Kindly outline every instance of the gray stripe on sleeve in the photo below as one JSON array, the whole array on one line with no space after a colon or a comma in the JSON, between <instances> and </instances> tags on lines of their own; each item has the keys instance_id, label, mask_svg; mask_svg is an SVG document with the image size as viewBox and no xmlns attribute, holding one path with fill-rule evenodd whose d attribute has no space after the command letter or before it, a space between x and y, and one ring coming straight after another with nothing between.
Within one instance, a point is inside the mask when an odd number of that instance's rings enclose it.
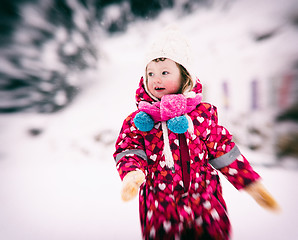
<instances>
[{"instance_id":1,"label":"gray stripe on sleeve","mask_svg":"<svg viewBox=\"0 0 298 240\"><path fill-rule=\"evenodd\" d=\"M117 155L115 160L116 162L116 163L123 157L127 155L134 154L142 158L147 161L147 156L145 152L146 151L144 151L140 149L132 149L130 150L129 150L122 152Z\"/></svg>"},{"instance_id":2,"label":"gray stripe on sleeve","mask_svg":"<svg viewBox=\"0 0 298 240\"><path fill-rule=\"evenodd\" d=\"M235 145L229 152L217 158L210 160L209 163L212 166L216 169L220 169L231 164L233 162L241 155L241 153L238 147Z\"/></svg>"}]
</instances>

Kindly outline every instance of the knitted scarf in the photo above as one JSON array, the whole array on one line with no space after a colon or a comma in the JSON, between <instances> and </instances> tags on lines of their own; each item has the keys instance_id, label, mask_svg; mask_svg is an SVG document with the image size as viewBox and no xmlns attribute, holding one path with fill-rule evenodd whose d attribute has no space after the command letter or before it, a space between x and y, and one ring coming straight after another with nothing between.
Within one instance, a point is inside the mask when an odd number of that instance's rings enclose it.
<instances>
[{"instance_id":1,"label":"knitted scarf","mask_svg":"<svg viewBox=\"0 0 298 240\"><path fill-rule=\"evenodd\" d=\"M191 133L193 133L193 124L191 119L187 114L195 109L202 99L202 95L194 92L190 92L186 94L171 94L163 96L160 101L152 104L145 101L141 101L138 106L138 109L141 111L134 117L134 122L137 128L142 131L150 131L153 127L156 122L161 122L162 126L164 145L163 154L164 154L166 163L168 167L174 169L174 162L172 154L170 147L168 135L168 128L172 131L179 134L186 132L187 130Z\"/></svg>"},{"instance_id":2,"label":"knitted scarf","mask_svg":"<svg viewBox=\"0 0 298 240\"><path fill-rule=\"evenodd\" d=\"M150 104L149 102L143 101L140 102L138 107L140 111L143 111L150 115L154 121L154 122L165 121L175 117L181 116L190 112L194 110L199 103L200 103L202 98L201 94L195 94L193 91L186 96L182 94L172 94L166 95L161 98L161 101Z\"/></svg>"}]
</instances>

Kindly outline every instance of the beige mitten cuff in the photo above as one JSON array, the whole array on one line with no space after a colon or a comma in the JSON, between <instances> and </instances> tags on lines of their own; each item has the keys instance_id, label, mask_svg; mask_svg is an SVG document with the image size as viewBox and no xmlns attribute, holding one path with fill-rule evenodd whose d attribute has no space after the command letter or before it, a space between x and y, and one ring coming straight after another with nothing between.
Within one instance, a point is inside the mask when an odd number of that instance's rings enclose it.
<instances>
[{"instance_id":1,"label":"beige mitten cuff","mask_svg":"<svg viewBox=\"0 0 298 240\"><path fill-rule=\"evenodd\" d=\"M123 183L121 192L121 196L123 201L128 201L133 199L137 195L139 187L143 183L145 179L145 175L142 171L138 170L134 171L132 171L127 174L123 179Z\"/></svg>"},{"instance_id":2,"label":"beige mitten cuff","mask_svg":"<svg viewBox=\"0 0 298 240\"><path fill-rule=\"evenodd\" d=\"M260 206L269 210L276 211L280 210L280 208L278 204L275 200L271 195L259 181L257 181L255 182L250 184L246 187L243 189L250 195L251 195Z\"/></svg>"}]
</instances>

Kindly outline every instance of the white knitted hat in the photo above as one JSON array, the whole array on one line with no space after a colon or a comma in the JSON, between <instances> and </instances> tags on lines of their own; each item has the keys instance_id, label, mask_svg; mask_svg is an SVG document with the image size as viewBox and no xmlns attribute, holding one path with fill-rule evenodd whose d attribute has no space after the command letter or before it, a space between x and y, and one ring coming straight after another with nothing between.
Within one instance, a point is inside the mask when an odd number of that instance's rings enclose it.
<instances>
[{"instance_id":1,"label":"white knitted hat","mask_svg":"<svg viewBox=\"0 0 298 240\"><path fill-rule=\"evenodd\" d=\"M147 52L145 62L146 60L146 65L153 60L159 58L168 58L183 66L189 73L192 77L193 81L195 81L193 74L192 67L191 49L188 41L178 29L176 26L168 26L164 30L151 46L149 48Z\"/></svg>"}]
</instances>

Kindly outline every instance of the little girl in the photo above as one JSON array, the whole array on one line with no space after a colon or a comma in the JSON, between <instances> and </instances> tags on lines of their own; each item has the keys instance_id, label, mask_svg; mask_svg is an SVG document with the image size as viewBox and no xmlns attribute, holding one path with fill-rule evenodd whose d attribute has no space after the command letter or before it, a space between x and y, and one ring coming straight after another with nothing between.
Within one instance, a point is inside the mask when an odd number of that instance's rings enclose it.
<instances>
[{"instance_id":1,"label":"little girl","mask_svg":"<svg viewBox=\"0 0 298 240\"><path fill-rule=\"evenodd\" d=\"M190 65L190 51L188 42L180 33L170 28L152 45L147 56L145 75L140 81L139 87L136 92L136 98L138 110L129 115L125 120L116 144L115 158L117 169L123 182L122 193L122 200L127 201L136 196L140 187L139 202L140 220L144 239L230 239L230 224L218 174L219 170L238 190L243 189L250 193L261 206L274 210L278 208L277 204L260 183L260 177L252 168L246 159L240 152L228 130L218 124L218 120L216 107L210 104L202 102L202 87L199 80L194 81Z\"/></svg>"}]
</instances>

